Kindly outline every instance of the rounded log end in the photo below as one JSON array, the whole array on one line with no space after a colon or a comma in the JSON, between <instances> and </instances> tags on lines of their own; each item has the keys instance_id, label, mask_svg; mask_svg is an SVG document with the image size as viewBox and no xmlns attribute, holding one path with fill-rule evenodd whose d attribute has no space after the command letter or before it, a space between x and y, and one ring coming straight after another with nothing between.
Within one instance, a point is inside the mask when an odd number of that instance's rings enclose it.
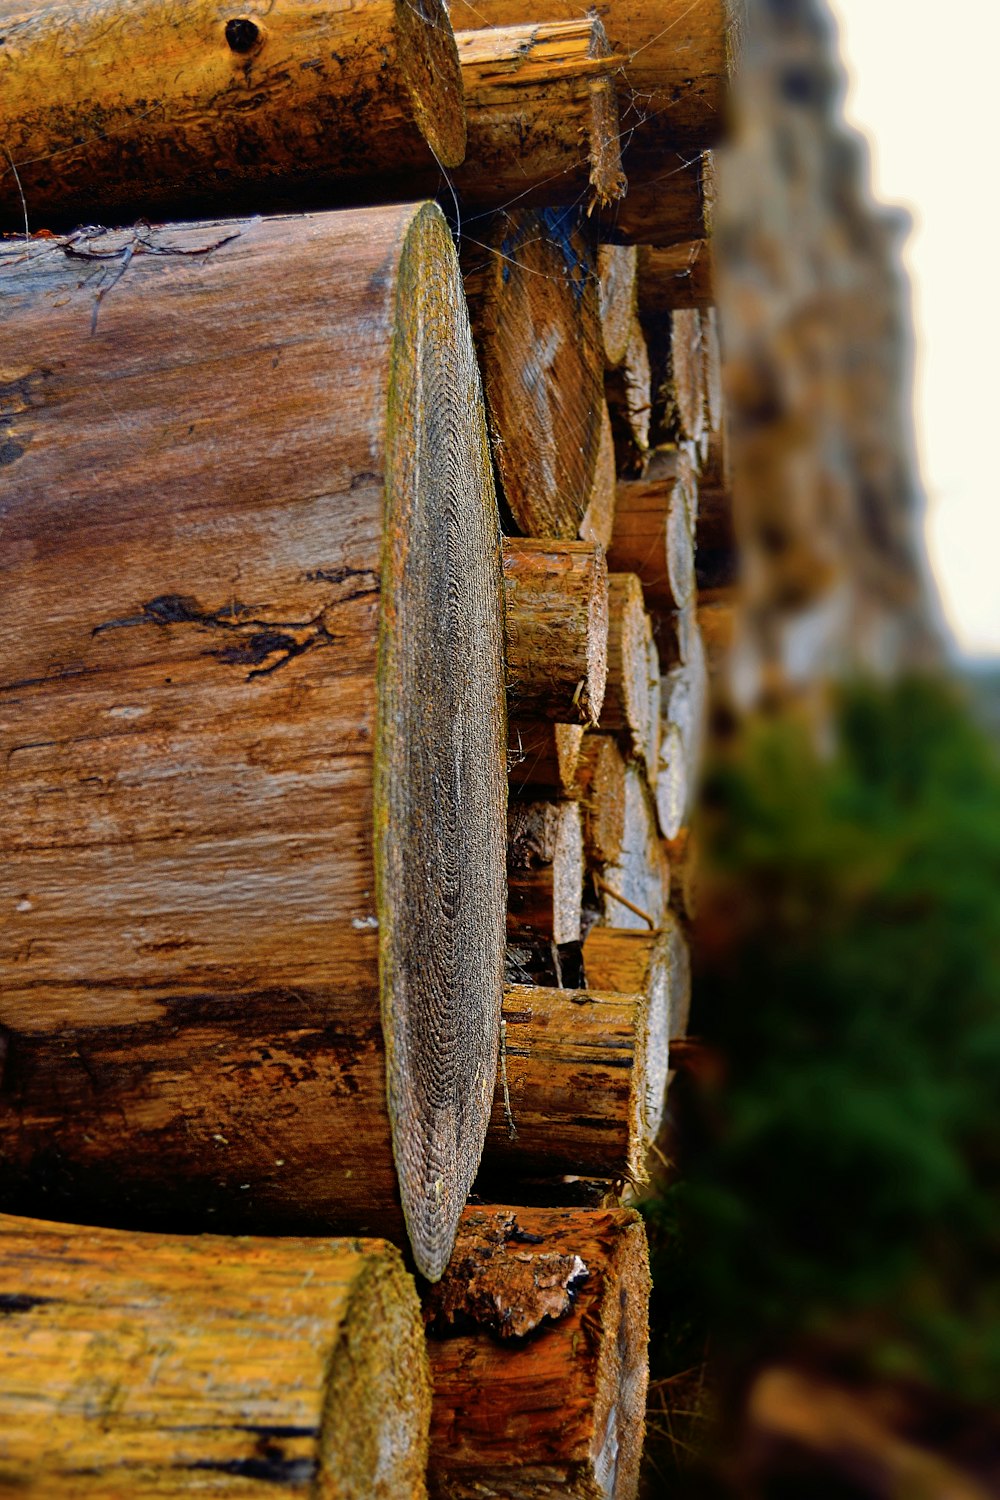
<instances>
[{"instance_id":1,"label":"rounded log end","mask_svg":"<svg viewBox=\"0 0 1000 1500\"><path fill-rule=\"evenodd\" d=\"M651 1286L647 1240L640 1217L619 1210L615 1236L605 1275L606 1290L597 1310L599 1349L594 1416L593 1476L597 1494L617 1500L636 1494L645 1432L645 1412L648 1382L649 1299Z\"/></svg>"},{"instance_id":2,"label":"rounded log end","mask_svg":"<svg viewBox=\"0 0 1000 1500\"><path fill-rule=\"evenodd\" d=\"M461 64L446 0L396 0L395 8L400 40L400 58L404 82L417 125L441 166L447 168L457 167L464 160L466 148L466 119Z\"/></svg>"},{"instance_id":3,"label":"rounded log end","mask_svg":"<svg viewBox=\"0 0 1000 1500\"><path fill-rule=\"evenodd\" d=\"M684 741L680 730L677 725L668 721L663 724L661 733L658 770L655 789L655 797L658 821L663 838L671 840L676 838L682 827L687 805L687 774Z\"/></svg>"},{"instance_id":4,"label":"rounded log end","mask_svg":"<svg viewBox=\"0 0 1000 1500\"><path fill-rule=\"evenodd\" d=\"M591 723L596 724L599 720L606 692L608 669L609 596L608 585L608 572L603 550L599 545L595 557L587 620L587 647L585 687L581 696L581 706Z\"/></svg>"},{"instance_id":5,"label":"rounded log end","mask_svg":"<svg viewBox=\"0 0 1000 1500\"><path fill-rule=\"evenodd\" d=\"M421 1495L428 1458L431 1399L429 1367L420 1302L413 1282L394 1246L368 1243L364 1264L356 1279L342 1333L329 1365L315 1494L319 1497L355 1497L359 1500L394 1500L402 1496Z\"/></svg>"},{"instance_id":6,"label":"rounded log end","mask_svg":"<svg viewBox=\"0 0 1000 1500\"><path fill-rule=\"evenodd\" d=\"M561 806L553 865L553 941L558 945L579 941L582 920L583 850L582 821L579 805L571 801Z\"/></svg>"},{"instance_id":7,"label":"rounded log end","mask_svg":"<svg viewBox=\"0 0 1000 1500\"><path fill-rule=\"evenodd\" d=\"M479 383L456 256L445 218L434 204L416 209L400 256L389 396L376 745L375 832L382 1018L386 1047L388 1099L401 1197L416 1265L431 1281L439 1277L449 1257L459 1215L475 1176L489 1119L497 1062L504 959L506 832L506 728L499 523Z\"/></svg>"}]
</instances>

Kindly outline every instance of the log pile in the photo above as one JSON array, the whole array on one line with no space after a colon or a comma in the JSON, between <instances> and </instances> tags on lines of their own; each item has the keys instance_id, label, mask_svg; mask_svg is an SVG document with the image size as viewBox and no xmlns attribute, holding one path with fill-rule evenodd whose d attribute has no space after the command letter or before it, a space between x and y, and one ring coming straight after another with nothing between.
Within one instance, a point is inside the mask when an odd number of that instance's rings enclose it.
<instances>
[{"instance_id":1,"label":"log pile","mask_svg":"<svg viewBox=\"0 0 1000 1500\"><path fill-rule=\"evenodd\" d=\"M116 1464L134 1493L187 1493L201 1473L351 1497L424 1494L448 1497L635 1496L642 1440L648 1271L641 1220L621 1202L645 1180L691 998L686 936L694 901L687 819L697 787L707 692L701 584L731 544L710 233L713 165L733 36L728 4L647 0L585 13L577 3L444 5L364 0L326 31L298 0L227 19L201 3L168 16L151 0L0 3L0 119L10 170L0 169L0 526L0 740L7 790L0 848L0 1210L0 1287L10 1321L0 1376L0 1470L42 1494L105 1493ZM19 1423L18 1394L50 1381L65 1348L67 1400L49 1442ZM398 1245L422 1283L434 1413L409 1323L414 1288L386 1240ZM227 1353L245 1299L277 1363ZM107 1366L73 1373L108 1319ZM194 1436L177 1439L170 1404L184 1402ZM129 1400L101 1406L128 1369ZM223 1271L234 1303L211 1306Z\"/></svg>"}]
</instances>

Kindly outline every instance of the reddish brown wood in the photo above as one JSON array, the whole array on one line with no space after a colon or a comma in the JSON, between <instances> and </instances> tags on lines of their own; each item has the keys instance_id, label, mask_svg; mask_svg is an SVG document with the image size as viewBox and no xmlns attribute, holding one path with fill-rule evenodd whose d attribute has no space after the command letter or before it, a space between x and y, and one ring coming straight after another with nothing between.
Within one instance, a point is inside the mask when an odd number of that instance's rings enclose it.
<instances>
[{"instance_id":1,"label":"reddish brown wood","mask_svg":"<svg viewBox=\"0 0 1000 1500\"><path fill-rule=\"evenodd\" d=\"M711 241L702 239L660 247L645 245L639 247L637 283L639 312L644 322L662 317L675 310L690 308L705 309L714 305L716 300L713 250Z\"/></svg>"},{"instance_id":2,"label":"reddish brown wood","mask_svg":"<svg viewBox=\"0 0 1000 1500\"><path fill-rule=\"evenodd\" d=\"M686 607L694 595L694 551L690 513L690 497L695 490L691 462L685 453L675 449L671 475L666 464L660 464L661 479L619 482L616 502L615 529L609 554L609 566L613 573L633 573L640 579L647 608L659 612Z\"/></svg>"},{"instance_id":3,"label":"reddish brown wood","mask_svg":"<svg viewBox=\"0 0 1000 1500\"><path fill-rule=\"evenodd\" d=\"M658 144L640 145L641 131L632 141L625 155L625 169L630 183L626 195L603 211L599 220L599 232L604 240L613 243L662 247L712 238L717 187L714 159L711 152L692 153L672 150Z\"/></svg>"},{"instance_id":4,"label":"reddish brown wood","mask_svg":"<svg viewBox=\"0 0 1000 1500\"><path fill-rule=\"evenodd\" d=\"M614 862L621 850L624 834L625 800L625 763L613 736L588 732L582 745L577 768L575 790L581 805L585 853L588 864L601 866Z\"/></svg>"},{"instance_id":5,"label":"reddish brown wood","mask_svg":"<svg viewBox=\"0 0 1000 1500\"><path fill-rule=\"evenodd\" d=\"M506 660L509 700L515 717L595 723L603 705L607 673L608 609L608 575L602 547L589 542L555 542L529 538L505 538L502 543L506 610Z\"/></svg>"},{"instance_id":6,"label":"reddish brown wood","mask_svg":"<svg viewBox=\"0 0 1000 1500\"><path fill-rule=\"evenodd\" d=\"M638 317L633 316L624 358L619 366L606 372L605 389L612 428L618 474L637 475L643 472L649 448L652 396L649 354Z\"/></svg>"},{"instance_id":7,"label":"reddish brown wood","mask_svg":"<svg viewBox=\"0 0 1000 1500\"><path fill-rule=\"evenodd\" d=\"M606 362L611 367L618 366L625 360L637 308L637 247L600 244L597 251L597 265L600 287L600 305L602 330Z\"/></svg>"},{"instance_id":8,"label":"reddish brown wood","mask_svg":"<svg viewBox=\"0 0 1000 1500\"><path fill-rule=\"evenodd\" d=\"M582 725L545 722L525 723L512 721L509 731L508 758L508 776L510 787L528 793L535 799L555 799L573 796L577 778L577 768L585 732Z\"/></svg>"},{"instance_id":9,"label":"reddish brown wood","mask_svg":"<svg viewBox=\"0 0 1000 1500\"><path fill-rule=\"evenodd\" d=\"M592 487L580 528L580 537L600 545L606 550L610 542L613 530L616 487L617 480L613 434L606 399L601 397L601 426L600 443Z\"/></svg>"}]
</instances>

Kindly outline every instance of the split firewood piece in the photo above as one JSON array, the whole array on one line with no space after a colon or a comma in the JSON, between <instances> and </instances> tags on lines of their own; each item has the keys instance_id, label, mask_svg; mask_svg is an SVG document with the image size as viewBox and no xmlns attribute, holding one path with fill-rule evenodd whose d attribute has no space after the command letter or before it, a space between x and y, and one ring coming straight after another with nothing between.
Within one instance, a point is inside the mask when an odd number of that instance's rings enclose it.
<instances>
[{"instance_id":1,"label":"split firewood piece","mask_svg":"<svg viewBox=\"0 0 1000 1500\"><path fill-rule=\"evenodd\" d=\"M464 31L456 34L468 120L468 146L464 163L450 175L464 207L482 209L516 202L519 208L587 201L607 206L622 196L626 185L621 163L620 132L615 81L622 60L611 55L602 22L593 16Z\"/></svg>"},{"instance_id":2,"label":"split firewood piece","mask_svg":"<svg viewBox=\"0 0 1000 1500\"><path fill-rule=\"evenodd\" d=\"M672 912L666 912L658 930L650 932L617 929L611 926L596 926L591 929L584 944L584 961L588 984L601 989L641 992L662 997L655 1002L661 1009L665 1006L669 1017L668 1030L671 1039L686 1034L690 1006L691 978L689 949L680 922Z\"/></svg>"},{"instance_id":3,"label":"split firewood piece","mask_svg":"<svg viewBox=\"0 0 1000 1500\"><path fill-rule=\"evenodd\" d=\"M599 544L606 550L610 543L613 530L617 476L613 433L606 398L601 396L601 424L600 443L590 495L578 533L582 539Z\"/></svg>"},{"instance_id":4,"label":"split firewood piece","mask_svg":"<svg viewBox=\"0 0 1000 1500\"><path fill-rule=\"evenodd\" d=\"M507 1195L513 1193L511 1178L568 1175L646 1181L646 1157L660 1127L667 1079L669 1028L666 1011L650 993L602 993L598 991L520 986L505 990L501 1069L477 1192L492 1197L484 1182Z\"/></svg>"},{"instance_id":5,"label":"split firewood piece","mask_svg":"<svg viewBox=\"0 0 1000 1500\"><path fill-rule=\"evenodd\" d=\"M9 1066L0 1104L0 1190L8 1207L156 1217L171 1196L188 1227L212 1227L228 1217L251 1230L329 1223L356 1155L334 1108L313 1117L306 1140L282 1087L248 1089L235 1078L257 1065L273 1079L327 1064L348 1090L354 1055L374 1046L381 998L396 1165L417 1266L438 1275L477 1167L493 1097L504 961L506 748L498 521L476 365L451 234L438 207L424 205L147 231L164 254L135 254L98 306L78 259L0 247L0 270L17 260L16 292L0 300L1 359L26 395L13 435L27 428L0 564L0 681L9 707L0 734L6 772L0 898L15 919L0 931L0 1020ZM360 1153L372 1212L397 1213L394 1162ZM221 368L235 391L280 391L248 420L245 401L220 394ZM86 241L100 255L135 243L129 234ZM206 1048L215 1028L230 1070L212 1069ZM200 1078L204 1096L184 1099L188 1056ZM95 393L115 383L114 412L97 413Z\"/></svg>"},{"instance_id":6,"label":"split firewood piece","mask_svg":"<svg viewBox=\"0 0 1000 1500\"><path fill-rule=\"evenodd\" d=\"M477 1500L490 1496L537 1500L592 1500L598 1496L635 1500L643 1438L647 1378L649 1274L645 1230L634 1210L471 1207L464 1214L457 1247L445 1280L424 1299L433 1388L429 1490L434 1500Z\"/></svg>"},{"instance_id":7,"label":"split firewood piece","mask_svg":"<svg viewBox=\"0 0 1000 1500\"><path fill-rule=\"evenodd\" d=\"M698 850L697 841L691 829L683 827L674 838L668 841L667 851L670 864L670 899L672 908L685 923L693 923L697 916L698 906Z\"/></svg>"},{"instance_id":8,"label":"split firewood piece","mask_svg":"<svg viewBox=\"0 0 1000 1500\"><path fill-rule=\"evenodd\" d=\"M665 719L660 736L659 765L654 791L658 823L664 838L670 840L678 834L685 820L689 799L687 769L683 738L677 725Z\"/></svg>"},{"instance_id":9,"label":"split firewood piece","mask_svg":"<svg viewBox=\"0 0 1000 1500\"><path fill-rule=\"evenodd\" d=\"M639 247L637 283L639 313L644 322L661 318L676 310L692 308L702 310L713 306L716 301L713 249L711 240L702 239L659 247L644 245Z\"/></svg>"},{"instance_id":10,"label":"split firewood piece","mask_svg":"<svg viewBox=\"0 0 1000 1500\"><path fill-rule=\"evenodd\" d=\"M695 587L694 546L690 516L691 496L695 489L693 470L689 455L675 448L672 463L661 461L658 467L659 479L620 482L617 489L615 529L607 563L614 574L633 573L640 578L647 607L654 612L683 608L692 600Z\"/></svg>"},{"instance_id":11,"label":"split firewood piece","mask_svg":"<svg viewBox=\"0 0 1000 1500\"><path fill-rule=\"evenodd\" d=\"M606 866L596 875L595 882L602 900L605 923L610 926L654 930L662 925L669 898L669 866L662 847L653 800L642 766L632 763L627 766L625 788L625 826L622 850L617 860Z\"/></svg>"},{"instance_id":12,"label":"split firewood piece","mask_svg":"<svg viewBox=\"0 0 1000 1500\"><path fill-rule=\"evenodd\" d=\"M591 498L601 439L604 364L595 263L578 210L505 213L482 238L488 247L465 246L465 286L483 373L495 462L506 503L516 528L527 536L575 539Z\"/></svg>"},{"instance_id":13,"label":"split firewood piece","mask_svg":"<svg viewBox=\"0 0 1000 1500\"><path fill-rule=\"evenodd\" d=\"M509 811L508 882L508 935L523 933L547 938L557 944L576 942L580 938L582 907L583 857L581 813L576 802L536 803L512 803Z\"/></svg>"},{"instance_id":14,"label":"split firewood piece","mask_svg":"<svg viewBox=\"0 0 1000 1500\"><path fill-rule=\"evenodd\" d=\"M156 0L29 0L6 22L0 66L0 136L15 170L0 174L0 227L23 227L22 189L33 220L54 227L177 216L394 200L416 196L411 176L459 164L465 152L466 132L461 69L445 0L414 6L406 0L360 0L348 6L318 8L301 0L281 0L247 11L198 0L171 9Z\"/></svg>"},{"instance_id":15,"label":"split firewood piece","mask_svg":"<svg viewBox=\"0 0 1000 1500\"><path fill-rule=\"evenodd\" d=\"M528 792L536 799L557 799L575 796L579 760L585 733L583 725L539 721L534 723L512 722L509 729L508 744L508 778L511 789Z\"/></svg>"},{"instance_id":16,"label":"split firewood piece","mask_svg":"<svg viewBox=\"0 0 1000 1500\"><path fill-rule=\"evenodd\" d=\"M702 311L700 315L700 325L704 388L705 437L704 448L707 457L708 448L708 433L717 434L721 432L724 418L724 399L722 379L722 357L717 310L713 307Z\"/></svg>"},{"instance_id":17,"label":"split firewood piece","mask_svg":"<svg viewBox=\"0 0 1000 1500\"><path fill-rule=\"evenodd\" d=\"M597 230L605 242L629 245L669 246L710 238L714 229L716 178L714 159L711 152L692 153L641 144L641 127L633 137L624 158L629 185L626 196L601 211Z\"/></svg>"},{"instance_id":18,"label":"split firewood piece","mask_svg":"<svg viewBox=\"0 0 1000 1500\"><path fill-rule=\"evenodd\" d=\"M0 1354L0 1421L4 1490L62 1500L201 1495L238 1496L337 1495L349 1500L421 1500L424 1488L432 1398L420 1302L398 1250L380 1241L241 1239L127 1233L4 1216L0 1216L0 1304L5 1318Z\"/></svg>"},{"instance_id":19,"label":"split firewood piece","mask_svg":"<svg viewBox=\"0 0 1000 1500\"><path fill-rule=\"evenodd\" d=\"M604 701L608 661L608 573L602 547L585 541L556 542L533 538L504 538L502 543L506 610L506 658L509 702L515 718L597 722Z\"/></svg>"},{"instance_id":20,"label":"split firewood piece","mask_svg":"<svg viewBox=\"0 0 1000 1500\"><path fill-rule=\"evenodd\" d=\"M643 472L648 453L652 404L651 376L649 354L638 317L634 316L632 322L626 352L621 365L606 372L605 389L611 421L618 474L639 475Z\"/></svg>"},{"instance_id":21,"label":"split firewood piece","mask_svg":"<svg viewBox=\"0 0 1000 1500\"><path fill-rule=\"evenodd\" d=\"M701 148L722 139L727 121L725 100L739 42L739 8L730 0L634 0L625 6L618 0L598 0L593 10L603 20L612 49L623 56L618 91L623 128L650 154L667 147ZM454 0L449 9L455 28L494 27L533 20L538 9L533 0ZM580 0L549 0L545 14L555 18L579 16Z\"/></svg>"},{"instance_id":22,"label":"split firewood piece","mask_svg":"<svg viewBox=\"0 0 1000 1500\"><path fill-rule=\"evenodd\" d=\"M588 733L584 737L577 764L575 790L579 800L583 822L584 851L588 865L602 866L614 863L621 853L624 836L625 812L625 763L613 735Z\"/></svg>"},{"instance_id":23,"label":"split firewood piece","mask_svg":"<svg viewBox=\"0 0 1000 1500\"><path fill-rule=\"evenodd\" d=\"M657 417L665 432L676 441L700 443L705 429L705 376L701 324L702 314L695 309L676 311L671 315L666 365L656 395L659 406Z\"/></svg>"},{"instance_id":24,"label":"split firewood piece","mask_svg":"<svg viewBox=\"0 0 1000 1500\"><path fill-rule=\"evenodd\" d=\"M630 573L611 573L609 577L608 677L600 729L627 734L634 754L645 762L651 775L655 777L659 716L659 668L651 622L643 606L642 586L638 577Z\"/></svg>"},{"instance_id":25,"label":"split firewood piece","mask_svg":"<svg viewBox=\"0 0 1000 1500\"><path fill-rule=\"evenodd\" d=\"M626 357L637 308L637 263L638 251L636 247L600 244L597 251L597 262L600 287L600 304L602 331L606 363L610 368L620 365Z\"/></svg>"}]
</instances>

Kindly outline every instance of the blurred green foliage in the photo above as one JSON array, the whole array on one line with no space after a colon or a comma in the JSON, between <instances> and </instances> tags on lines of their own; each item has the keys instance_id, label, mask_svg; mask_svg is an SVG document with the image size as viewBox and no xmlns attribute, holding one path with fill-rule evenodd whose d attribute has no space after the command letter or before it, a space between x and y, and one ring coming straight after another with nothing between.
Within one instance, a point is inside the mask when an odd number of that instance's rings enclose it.
<instances>
[{"instance_id":1,"label":"blurred green foliage","mask_svg":"<svg viewBox=\"0 0 1000 1500\"><path fill-rule=\"evenodd\" d=\"M801 727L772 723L751 728L712 768L705 797L706 896L699 933L693 1030L718 1054L720 1079L701 1085L681 1115L678 1175L645 1206L653 1247L658 1341L653 1348L654 1376L692 1363L707 1344L725 1359L752 1363L811 1339L848 1351L862 1373L901 1376L977 1403L1000 1395L1000 771L992 742L977 728L954 690L938 681L912 680L887 688L853 686L840 699L831 753L822 754Z\"/></svg>"}]
</instances>

